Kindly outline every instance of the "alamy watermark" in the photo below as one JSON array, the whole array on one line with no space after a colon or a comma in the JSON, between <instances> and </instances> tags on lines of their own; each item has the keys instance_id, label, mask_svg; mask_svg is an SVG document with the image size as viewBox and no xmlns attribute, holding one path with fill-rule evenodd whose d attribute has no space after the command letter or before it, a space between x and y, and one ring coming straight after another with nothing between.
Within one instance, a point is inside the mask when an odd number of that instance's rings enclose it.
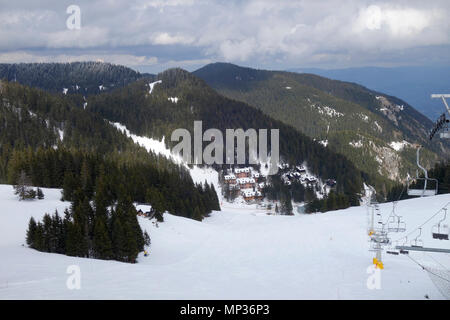
<instances>
[{"instance_id":1,"label":"alamy watermark","mask_svg":"<svg viewBox=\"0 0 450 320\"><path fill-rule=\"evenodd\" d=\"M81 10L79 6L77 5L71 5L67 7L66 12L69 16L66 21L66 25L69 30L77 30L81 29Z\"/></svg>"},{"instance_id":2,"label":"alamy watermark","mask_svg":"<svg viewBox=\"0 0 450 320\"><path fill-rule=\"evenodd\" d=\"M190 164L205 164L209 165L216 164L246 164L246 145L248 145L248 164L267 164L269 170L268 174L273 175L278 172L279 154L279 129L270 129L270 153L268 153L268 129L259 129L258 132L254 129L226 129L226 143L224 144L223 133L218 129L212 128L203 132L202 121L194 121L194 136L193 159L192 156L192 137L190 132L186 129L180 128L173 131L171 137L171 141L176 142L181 141L171 150L176 154L182 155L184 162ZM211 142L206 146L203 150L203 142Z\"/></svg>"},{"instance_id":3,"label":"alamy watermark","mask_svg":"<svg viewBox=\"0 0 450 320\"><path fill-rule=\"evenodd\" d=\"M81 270L79 266L77 265L71 265L67 267L66 272L69 275L66 281L66 287L70 290L80 290L81 288Z\"/></svg>"},{"instance_id":4,"label":"alamy watermark","mask_svg":"<svg viewBox=\"0 0 450 320\"><path fill-rule=\"evenodd\" d=\"M374 265L372 265L368 267L366 271L369 275L366 282L367 288L370 290L380 290L381 288L381 269Z\"/></svg>"}]
</instances>

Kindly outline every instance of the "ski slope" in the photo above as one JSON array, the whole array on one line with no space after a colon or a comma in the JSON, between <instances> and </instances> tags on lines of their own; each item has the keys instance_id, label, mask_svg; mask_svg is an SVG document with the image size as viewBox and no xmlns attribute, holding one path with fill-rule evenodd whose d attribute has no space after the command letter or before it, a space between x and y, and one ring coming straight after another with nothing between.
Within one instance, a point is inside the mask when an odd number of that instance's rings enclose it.
<instances>
[{"instance_id":1,"label":"ski slope","mask_svg":"<svg viewBox=\"0 0 450 320\"><path fill-rule=\"evenodd\" d=\"M55 189L43 189L46 200L18 201L10 185L0 185L0 299L425 299L425 294L431 299L444 299L432 283L427 273L405 256L383 256L385 269L381 271L381 288L371 290L367 288L368 271L373 255L368 249L366 207L360 207L314 215L270 216L252 206L224 205L222 212L216 212L201 222L166 214L164 222L156 226L153 221L139 217L140 224L151 236L152 244L149 257L140 255L136 264L71 257L57 254L41 253L23 246L29 217L41 218L45 212L53 212L56 208L61 213L70 203L60 201L60 191ZM398 202L397 212L405 218L409 231L450 201L450 194L435 197ZM67 267L72 265L79 265L81 273L81 290L69 290L66 285L68 276ZM430 231L423 227L425 245L433 247L447 245L431 238ZM436 254L434 258L450 267L450 262L448 258ZM382 204L381 211L387 216L393 204ZM418 252L414 258L423 259L427 258Z\"/></svg>"}]
</instances>

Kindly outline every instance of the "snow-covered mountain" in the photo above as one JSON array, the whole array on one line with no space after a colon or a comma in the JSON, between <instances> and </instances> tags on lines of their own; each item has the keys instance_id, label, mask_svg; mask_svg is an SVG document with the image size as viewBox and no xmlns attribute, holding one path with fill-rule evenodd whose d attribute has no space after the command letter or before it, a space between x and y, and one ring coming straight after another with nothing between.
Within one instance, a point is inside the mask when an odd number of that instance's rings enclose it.
<instances>
[{"instance_id":1,"label":"snow-covered mountain","mask_svg":"<svg viewBox=\"0 0 450 320\"><path fill-rule=\"evenodd\" d=\"M0 299L228 299L427 299L445 299L435 286L427 273L406 255L383 255L384 269L380 271L380 289L369 289L367 283L371 274L373 253L369 251L366 208L362 206L323 214L284 216L267 215L265 210L250 206L223 204L221 212L214 212L202 222L166 214L164 223L156 224L154 220L139 217L139 223L151 236L150 256L139 255L137 264L72 257L35 251L26 247L24 238L30 216L41 219L45 212L62 211L71 203L60 201L60 189L44 189L45 200L18 201L10 185L0 185ZM393 242L413 230L450 201L450 194L435 197L401 201L396 205L396 212L406 220L407 232L391 235ZM442 254L424 254L410 252L410 257L424 264L440 268L450 266L450 258ZM446 241L432 240L431 232L433 220L423 226L422 240L429 247L449 247ZM70 266L78 266L80 273L80 289L69 290L66 283L71 275L66 272ZM392 204L381 204L380 208L384 219L392 211Z\"/></svg>"}]
</instances>

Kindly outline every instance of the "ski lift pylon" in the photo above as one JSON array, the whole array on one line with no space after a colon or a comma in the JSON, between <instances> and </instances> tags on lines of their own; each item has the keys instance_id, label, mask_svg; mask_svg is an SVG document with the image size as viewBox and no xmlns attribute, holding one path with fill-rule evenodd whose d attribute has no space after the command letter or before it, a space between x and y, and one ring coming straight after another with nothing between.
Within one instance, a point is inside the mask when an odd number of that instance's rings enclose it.
<instances>
[{"instance_id":1,"label":"ski lift pylon","mask_svg":"<svg viewBox=\"0 0 450 320\"><path fill-rule=\"evenodd\" d=\"M418 197L432 196L436 195L438 191L438 180L429 178L427 170L420 164L420 151L423 146L419 146L417 150L417 166L422 170L424 174L424 178L419 178L418 172L416 175L416 178L411 178L408 174L407 181L407 194L410 196L420 196ZM419 189L411 188L412 181L418 182L419 181L423 181L423 188ZM434 189L427 189L428 183L434 183L435 187Z\"/></svg>"}]
</instances>

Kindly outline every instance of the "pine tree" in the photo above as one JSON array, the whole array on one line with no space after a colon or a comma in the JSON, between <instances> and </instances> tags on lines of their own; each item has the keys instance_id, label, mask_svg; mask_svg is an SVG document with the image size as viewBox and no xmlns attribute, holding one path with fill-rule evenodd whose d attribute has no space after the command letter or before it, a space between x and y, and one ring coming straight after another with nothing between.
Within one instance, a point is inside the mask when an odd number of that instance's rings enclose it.
<instances>
[{"instance_id":1,"label":"pine tree","mask_svg":"<svg viewBox=\"0 0 450 320\"><path fill-rule=\"evenodd\" d=\"M37 198L40 200L44 199L44 194L41 188L38 187L37 190Z\"/></svg>"},{"instance_id":2,"label":"pine tree","mask_svg":"<svg viewBox=\"0 0 450 320\"><path fill-rule=\"evenodd\" d=\"M151 239L146 230L144 233L144 238L145 244L146 246L150 246L151 244Z\"/></svg>"},{"instance_id":3,"label":"pine tree","mask_svg":"<svg viewBox=\"0 0 450 320\"><path fill-rule=\"evenodd\" d=\"M200 221L203 219L203 216L200 209L198 208L200 207L195 207L193 214L193 219Z\"/></svg>"},{"instance_id":4,"label":"pine tree","mask_svg":"<svg viewBox=\"0 0 450 320\"><path fill-rule=\"evenodd\" d=\"M219 211L221 210L220 205L220 203L218 198L217 193L213 184L211 182L211 187L212 199L213 203L212 208L214 210Z\"/></svg>"},{"instance_id":5,"label":"pine tree","mask_svg":"<svg viewBox=\"0 0 450 320\"><path fill-rule=\"evenodd\" d=\"M32 217L31 216L29 223L26 238L26 242L29 247L34 248L35 248L35 240L37 228L37 225L35 219Z\"/></svg>"},{"instance_id":6,"label":"pine tree","mask_svg":"<svg viewBox=\"0 0 450 320\"><path fill-rule=\"evenodd\" d=\"M124 232L120 218L116 216L116 217L113 218L112 233L112 244L113 252L115 259L121 261L125 261L126 257L126 240ZM118 215L115 212L114 215Z\"/></svg>"},{"instance_id":7,"label":"pine tree","mask_svg":"<svg viewBox=\"0 0 450 320\"><path fill-rule=\"evenodd\" d=\"M108 260L113 258L113 253L111 240L108 233L107 229L106 224L103 218L96 218L94 229L93 249L94 255L96 258Z\"/></svg>"},{"instance_id":8,"label":"pine tree","mask_svg":"<svg viewBox=\"0 0 450 320\"><path fill-rule=\"evenodd\" d=\"M34 240L34 248L39 251L44 251L44 233L43 226L41 222L38 222L37 225Z\"/></svg>"}]
</instances>

